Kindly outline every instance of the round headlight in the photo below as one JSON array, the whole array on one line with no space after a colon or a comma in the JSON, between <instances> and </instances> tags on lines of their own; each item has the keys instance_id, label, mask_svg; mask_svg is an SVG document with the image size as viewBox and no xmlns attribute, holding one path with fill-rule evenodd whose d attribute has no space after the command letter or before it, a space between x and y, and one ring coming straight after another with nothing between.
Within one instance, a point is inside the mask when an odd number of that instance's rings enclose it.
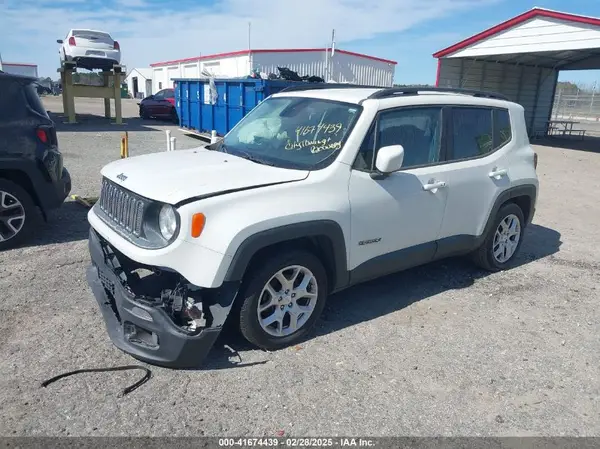
<instances>
[{"instance_id":1,"label":"round headlight","mask_svg":"<svg viewBox=\"0 0 600 449\"><path fill-rule=\"evenodd\" d=\"M168 205L163 205L159 213L159 228L162 235L166 240L170 240L175 234L177 230L177 219L175 210L172 206Z\"/></svg>"}]
</instances>

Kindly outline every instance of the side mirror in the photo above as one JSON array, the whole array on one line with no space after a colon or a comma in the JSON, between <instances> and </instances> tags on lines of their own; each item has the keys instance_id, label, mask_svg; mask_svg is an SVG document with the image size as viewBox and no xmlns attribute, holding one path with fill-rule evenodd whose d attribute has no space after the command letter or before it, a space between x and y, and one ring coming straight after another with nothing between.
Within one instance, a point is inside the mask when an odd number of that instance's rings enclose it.
<instances>
[{"instance_id":1,"label":"side mirror","mask_svg":"<svg viewBox=\"0 0 600 449\"><path fill-rule=\"evenodd\" d=\"M58 39L57 42L59 44L63 44L63 40L62 39Z\"/></svg>"},{"instance_id":2,"label":"side mirror","mask_svg":"<svg viewBox=\"0 0 600 449\"><path fill-rule=\"evenodd\" d=\"M400 170L402 166L404 155L404 149L402 145L391 145L380 148L377 153L375 166L378 172L379 173L374 173L376 179L380 179L393 172Z\"/></svg>"}]
</instances>

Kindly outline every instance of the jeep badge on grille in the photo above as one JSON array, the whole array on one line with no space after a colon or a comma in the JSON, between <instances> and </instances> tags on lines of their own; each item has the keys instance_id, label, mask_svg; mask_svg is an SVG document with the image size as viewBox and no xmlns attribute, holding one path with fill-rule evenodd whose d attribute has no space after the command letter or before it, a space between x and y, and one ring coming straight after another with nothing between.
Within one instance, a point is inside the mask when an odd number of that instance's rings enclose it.
<instances>
[{"instance_id":1,"label":"jeep badge on grille","mask_svg":"<svg viewBox=\"0 0 600 449\"><path fill-rule=\"evenodd\" d=\"M124 182L127 178L127 176L123 173L122 173L118 175L117 174L116 178Z\"/></svg>"}]
</instances>

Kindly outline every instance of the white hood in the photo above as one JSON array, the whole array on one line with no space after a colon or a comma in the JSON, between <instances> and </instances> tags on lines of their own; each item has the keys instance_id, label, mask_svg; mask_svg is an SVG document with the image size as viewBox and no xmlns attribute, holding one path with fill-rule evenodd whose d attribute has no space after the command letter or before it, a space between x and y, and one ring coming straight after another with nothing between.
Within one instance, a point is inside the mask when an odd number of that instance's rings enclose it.
<instances>
[{"instance_id":1,"label":"white hood","mask_svg":"<svg viewBox=\"0 0 600 449\"><path fill-rule=\"evenodd\" d=\"M302 180L308 176L309 171L278 168L260 164L229 154L197 148L195 149L156 153L123 159L110 163L102 169L101 174L112 181L144 197L171 204L202 195L277 183Z\"/></svg>"}]
</instances>

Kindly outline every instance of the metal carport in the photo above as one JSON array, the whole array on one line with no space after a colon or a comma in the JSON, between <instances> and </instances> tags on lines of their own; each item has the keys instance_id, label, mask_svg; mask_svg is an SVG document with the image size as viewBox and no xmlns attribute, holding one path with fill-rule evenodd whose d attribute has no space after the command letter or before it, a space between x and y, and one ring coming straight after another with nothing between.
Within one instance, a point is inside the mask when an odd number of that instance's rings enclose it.
<instances>
[{"instance_id":1,"label":"metal carport","mask_svg":"<svg viewBox=\"0 0 600 449\"><path fill-rule=\"evenodd\" d=\"M546 129L546 125L551 116L554 97L560 70L581 70L600 69L600 18L583 16L537 8L533 9L433 54L438 60L436 87L458 87L493 91L503 94L524 107L530 136Z\"/></svg>"}]
</instances>

